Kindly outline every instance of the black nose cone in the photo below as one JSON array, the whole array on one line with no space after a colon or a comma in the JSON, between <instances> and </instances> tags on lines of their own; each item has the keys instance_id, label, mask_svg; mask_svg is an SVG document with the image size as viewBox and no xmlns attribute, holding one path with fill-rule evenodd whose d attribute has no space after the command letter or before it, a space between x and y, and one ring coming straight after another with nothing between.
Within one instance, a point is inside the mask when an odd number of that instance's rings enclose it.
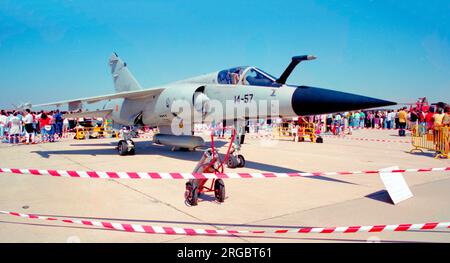
<instances>
[{"instance_id":1,"label":"black nose cone","mask_svg":"<svg viewBox=\"0 0 450 263\"><path fill-rule=\"evenodd\" d=\"M294 92L292 98L292 105L294 112L298 115L309 115L330 113L348 111L366 109L385 106L396 105L397 103L389 101L348 93L325 89L305 86L299 86Z\"/></svg>"}]
</instances>

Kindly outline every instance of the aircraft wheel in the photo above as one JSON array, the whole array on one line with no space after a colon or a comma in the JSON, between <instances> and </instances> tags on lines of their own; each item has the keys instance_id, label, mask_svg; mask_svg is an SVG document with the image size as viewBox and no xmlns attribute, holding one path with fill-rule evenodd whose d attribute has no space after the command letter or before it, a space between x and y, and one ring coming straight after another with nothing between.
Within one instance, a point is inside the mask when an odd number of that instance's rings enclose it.
<instances>
[{"instance_id":1,"label":"aircraft wheel","mask_svg":"<svg viewBox=\"0 0 450 263\"><path fill-rule=\"evenodd\" d=\"M243 155L239 154L237 157L238 163L237 167L241 168L244 167L245 167L245 162L246 164L245 157L244 159Z\"/></svg>"},{"instance_id":2,"label":"aircraft wheel","mask_svg":"<svg viewBox=\"0 0 450 263\"><path fill-rule=\"evenodd\" d=\"M214 191L216 200L221 203L224 202L225 198L225 185L222 179L216 179L214 185Z\"/></svg>"},{"instance_id":3,"label":"aircraft wheel","mask_svg":"<svg viewBox=\"0 0 450 263\"><path fill-rule=\"evenodd\" d=\"M119 141L117 149L118 149L118 152L120 156L124 156L128 154L128 146L126 142L127 141L122 140L120 141Z\"/></svg>"},{"instance_id":4,"label":"aircraft wheel","mask_svg":"<svg viewBox=\"0 0 450 263\"><path fill-rule=\"evenodd\" d=\"M238 165L238 160L232 155L230 155L227 161L227 167L233 169L237 167Z\"/></svg>"},{"instance_id":5,"label":"aircraft wheel","mask_svg":"<svg viewBox=\"0 0 450 263\"><path fill-rule=\"evenodd\" d=\"M316 143L323 143L323 138L322 137L318 137L316 140Z\"/></svg>"},{"instance_id":6,"label":"aircraft wheel","mask_svg":"<svg viewBox=\"0 0 450 263\"><path fill-rule=\"evenodd\" d=\"M193 186L191 182L187 182L186 184L185 197L185 201L188 205L192 206L196 206L198 203L198 190L197 188L193 188Z\"/></svg>"}]
</instances>

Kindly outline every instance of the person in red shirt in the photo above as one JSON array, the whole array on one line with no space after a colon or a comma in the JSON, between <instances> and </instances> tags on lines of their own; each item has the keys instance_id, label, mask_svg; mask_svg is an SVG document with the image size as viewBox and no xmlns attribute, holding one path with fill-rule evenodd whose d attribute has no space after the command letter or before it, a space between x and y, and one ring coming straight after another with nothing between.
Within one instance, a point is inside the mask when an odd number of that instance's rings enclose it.
<instances>
[{"instance_id":1,"label":"person in red shirt","mask_svg":"<svg viewBox=\"0 0 450 263\"><path fill-rule=\"evenodd\" d=\"M39 121L39 126L41 129L44 128L45 125L50 125L50 123L51 119L48 117L46 113L42 113L40 118Z\"/></svg>"},{"instance_id":2,"label":"person in red shirt","mask_svg":"<svg viewBox=\"0 0 450 263\"><path fill-rule=\"evenodd\" d=\"M51 120L47 115L46 113L42 112L41 116L39 119L39 125L41 133L42 139L43 141L47 141L49 136L49 132L47 128L46 130L46 125L47 127L51 125Z\"/></svg>"},{"instance_id":3,"label":"person in red shirt","mask_svg":"<svg viewBox=\"0 0 450 263\"><path fill-rule=\"evenodd\" d=\"M422 111L422 109L419 109L418 113L419 119L419 134L422 135L426 133L426 124L425 120L426 112Z\"/></svg>"},{"instance_id":4,"label":"person in red shirt","mask_svg":"<svg viewBox=\"0 0 450 263\"><path fill-rule=\"evenodd\" d=\"M428 112L425 116L425 121L427 126L427 130L429 130L433 128L434 120L434 116L433 118L434 113L434 109L432 108L430 108Z\"/></svg>"}]
</instances>

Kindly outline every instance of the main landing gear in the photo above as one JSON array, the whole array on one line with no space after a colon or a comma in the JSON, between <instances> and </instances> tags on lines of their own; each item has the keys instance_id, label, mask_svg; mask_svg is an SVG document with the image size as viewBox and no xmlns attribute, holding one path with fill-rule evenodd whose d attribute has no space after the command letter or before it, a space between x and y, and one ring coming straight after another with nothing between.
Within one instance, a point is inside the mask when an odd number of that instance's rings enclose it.
<instances>
[{"instance_id":1,"label":"main landing gear","mask_svg":"<svg viewBox=\"0 0 450 263\"><path fill-rule=\"evenodd\" d=\"M117 149L120 156L130 155L134 155L135 153L135 143L130 139L126 140L121 140L118 142L118 146L115 148Z\"/></svg>"},{"instance_id":2,"label":"main landing gear","mask_svg":"<svg viewBox=\"0 0 450 263\"><path fill-rule=\"evenodd\" d=\"M123 139L118 142L118 146L116 148L120 156L130 155L134 155L135 153L135 145L134 141L130 138L133 138L133 133L129 127L123 127L121 131L121 136Z\"/></svg>"},{"instance_id":3,"label":"main landing gear","mask_svg":"<svg viewBox=\"0 0 450 263\"><path fill-rule=\"evenodd\" d=\"M230 155L228 159L227 160L227 167L231 169L237 168L241 168L245 166L245 159L243 155L239 154L237 154L237 152L234 148L231 153L230 151Z\"/></svg>"}]
</instances>

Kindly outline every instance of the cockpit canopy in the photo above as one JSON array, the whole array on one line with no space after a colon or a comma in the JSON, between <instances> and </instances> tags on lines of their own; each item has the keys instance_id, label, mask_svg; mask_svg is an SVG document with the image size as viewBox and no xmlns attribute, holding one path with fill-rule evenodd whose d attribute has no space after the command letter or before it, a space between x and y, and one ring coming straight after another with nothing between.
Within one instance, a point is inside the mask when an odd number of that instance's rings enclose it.
<instances>
[{"instance_id":1,"label":"cockpit canopy","mask_svg":"<svg viewBox=\"0 0 450 263\"><path fill-rule=\"evenodd\" d=\"M236 85L238 84L245 85L257 86L270 87L278 87L281 85L276 82L276 78L265 72L259 69L254 67L244 66L237 67L228 69L220 71L217 78L217 83L222 84L232 84Z\"/></svg>"}]
</instances>

